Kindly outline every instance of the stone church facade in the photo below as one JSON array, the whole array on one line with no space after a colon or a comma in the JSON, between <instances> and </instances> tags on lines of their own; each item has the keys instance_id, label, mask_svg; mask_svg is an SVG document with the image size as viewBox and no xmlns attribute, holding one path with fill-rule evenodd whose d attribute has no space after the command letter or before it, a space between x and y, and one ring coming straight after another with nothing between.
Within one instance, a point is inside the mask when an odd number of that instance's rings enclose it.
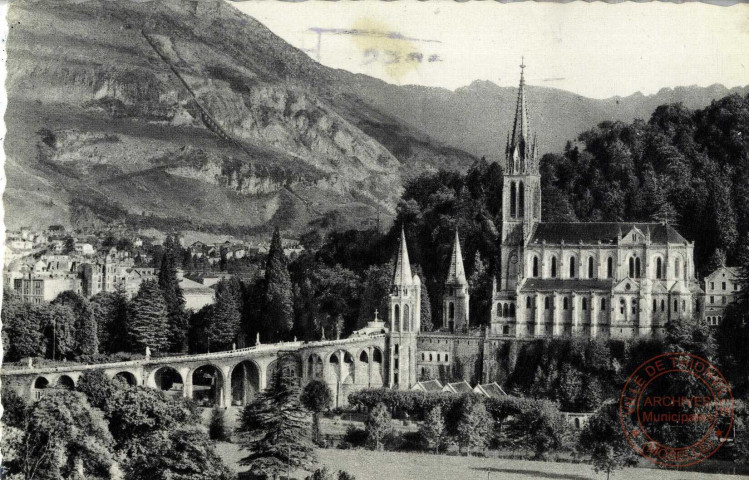
<instances>
[{"instance_id":1,"label":"stone church facade","mask_svg":"<svg viewBox=\"0 0 749 480\"><path fill-rule=\"evenodd\" d=\"M627 338L640 335L660 334L668 321L698 314L702 291L696 280L693 259L694 244L684 239L673 227L666 224L626 222L605 223L601 222L548 223L542 222L539 158L535 141L531 139L525 96L524 79L521 73L513 130L506 147L506 166L504 179L499 284L494 287L490 335L518 337L578 336Z\"/></svg>"}]
</instances>

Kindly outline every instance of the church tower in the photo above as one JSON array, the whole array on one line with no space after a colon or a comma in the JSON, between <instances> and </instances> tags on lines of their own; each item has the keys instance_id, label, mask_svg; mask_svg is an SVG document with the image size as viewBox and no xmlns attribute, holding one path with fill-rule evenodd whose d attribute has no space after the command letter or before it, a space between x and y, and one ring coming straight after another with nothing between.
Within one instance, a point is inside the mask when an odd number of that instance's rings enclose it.
<instances>
[{"instance_id":1,"label":"church tower","mask_svg":"<svg viewBox=\"0 0 749 480\"><path fill-rule=\"evenodd\" d=\"M449 328L451 332L461 332L467 329L469 325L468 307L469 303L468 283L466 279L458 233L456 230L448 274L446 279L443 300L443 327Z\"/></svg>"},{"instance_id":2,"label":"church tower","mask_svg":"<svg viewBox=\"0 0 749 480\"><path fill-rule=\"evenodd\" d=\"M412 275L404 230L402 228L399 248L395 263L391 292L389 296L390 324L390 332L388 345L389 365L389 380L388 385L394 388L407 389L417 382L416 367L416 359L417 337L420 326L421 281L418 275Z\"/></svg>"},{"instance_id":3,"label":"church tower","mask_svg":"<svg viewBox=\"0 0 749 480\"><path fill-rule=\"evenodd\" d=\"M500 279L498 287L493 296L492 323L492 330L495 331L495 323L500 316L504 325L498 326L502 331L493 333L514 333L516 302L516 290L519 279L524 271L524 247L536 224L541 221L541 194L538 151L535 136L531 139L526 100L524 72L525 64L521 62L521 72L514 120L511 137L508 133L505 155L505 167L503 181L502 227L500 243Z\"/></svg>"}]
</instances>

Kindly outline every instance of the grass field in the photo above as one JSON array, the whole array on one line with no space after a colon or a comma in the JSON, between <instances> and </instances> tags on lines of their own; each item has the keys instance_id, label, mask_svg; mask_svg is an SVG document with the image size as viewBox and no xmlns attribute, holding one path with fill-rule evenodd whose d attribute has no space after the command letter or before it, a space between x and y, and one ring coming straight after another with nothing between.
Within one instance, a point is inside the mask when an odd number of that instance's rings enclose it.
<instances>
[{"instance_id":1,"label":"grass field","mask_svg":"<svg viewBox=\"0 0 749 480\"><path fill-rule=\"evenodd\" d=\"M320 463L332 471L344 470L356 476L357 480L519 480L539 479L560 480L605 480L606 474L596 474L590 465L500 459L494 458L466 457L394 452L375 452L367 450L352 450L324 449L318 451ZM707 474L703 473L676 471L664 469L635 468L613 472L610 480L688 480L747 479L747 476ZM217 450L227 464L234 470L240 470L237 462L243 456L236 445L223 443L217 446ZM307 475L300 471L292 475L297 478L303 478Z\"/></svg>"}]
</instances>

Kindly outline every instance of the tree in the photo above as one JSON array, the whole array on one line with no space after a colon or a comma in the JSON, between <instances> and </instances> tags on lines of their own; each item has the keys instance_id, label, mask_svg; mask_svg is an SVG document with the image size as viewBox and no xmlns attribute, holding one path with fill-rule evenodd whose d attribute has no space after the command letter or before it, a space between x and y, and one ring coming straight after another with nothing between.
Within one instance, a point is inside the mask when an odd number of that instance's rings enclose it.
<instances>
[{"instance_id":1,"label":"tree","mask_svg":"<svg viewBox=\"0 0 749 480\"><path fill-rule=\"evenodd\" d=\"M84 395L76 392L59 391L48 393L30 407L24 419L22 448L16 462L4 462L10 474L17 473L27 480L36 479L57 479L100 478L109 477L110 470L117 463L112 449L114 442L101 413L89 405Z\"/></svg>"},{"instance_id":2,"label":"tree","mask_svg":"<svg viewBox=\"0 0 749 480\"><path fill-rule=\"evenodd\" d=\"M622 433L618 413L618 405L613 402L608 402L603 405L591 416L581 432L577 446L580 453L584 455L591 455L591 460L596 472L605 472L608 480L611 472L618 469L637 465L637 455Z\"/></svg>"},{"instance_id":3,"label":"tree","mask_svg":"<svg viewBox=\"0 0 749 480\"><path fill-rule=\"evenodd\" d=\"M392 262L381 266L370 266L364 274L364 285L356 328L363 328L368 322L373 320L376 310L378 314L379 321L387 322L388 308L388 294L389 296L393 269Z\"/></svg>"},{"instance_id":4,"label":"tree","mask_svg":"<svg viewBox=\"0 0 749 480\"><path fill-rule=\"evenodd\" d=\"M428 449L434 449L435 453L439 453L439 449L442 443L445 427L441 408L439 406L435 406L428 412L420 429L420 435L422 440Z\"/></svg>"},{"instance_id":5,"label":"tree","mask_svg":"<svg viewBox=\"0 0 749 480\"><path fill-rule=\"evenodd\" d=\"M194 424L182 424L168 430L153 430L140 438L137 451L132 451L125 468L127 480L138 480L146 478L184 480L231 480L237 477L226 466L213 448L202 427Z\"/></svg>"},{"instance_id":6,"label":"tree","mask_svg":"<svg viewBox=\"0 0 749 480\"><path fill-rule=\"evenodd\" d=\"M382 450L382 440L392 431L391 416L386 406L382 403L378 403L370 412L366 421L366 426L367 442L376 450Z\"/></svg>"},{"instance_id":7,"label":"tree","mask_svg":"<svg viewBox=\"0 0 749 480\"><path fill-rule=\"evenodd\" d=\"M242 449L248 451L248 455L240 460L240 465L249 466L249 472L255 475L270 475L276 477L292 468L301 468L309 470L316 462L313 446L310 440L310 420L309 413L300 402L300 389L297 380L294 376L293 369L284 364L284 360L280 359L277 364L275 379L267 390L259 395L255 401L244 408L237 431Z\"/></svg>"},{"instance_id":8,"label":"tree","mask_svg":"<svg viewBox=\"0 0 749 480\"><path fill-rule=\"evenodd\" d=\"M129 344L137 351L145 351L146 346L155 351L165 351L169 348L168 321L168 311L161 290L155 282L145 281L141 285L138 293L131 303L130 320Z\"/></svg>"},{"instance_id":9,"label":"tree","mask_svg":"<svg viewBox=\"0 0 749 480\"><path fill-rule=\"evenodd\" d=\"M63 358L71 358L75 355L76 343L75 324L76 318L72 308L68 305L56 304L58 305L32 305L29 307L31 315L35 316L38 320L33 320L32 323L38 323L43 333L44 350L48 358L60 359Z\"/></svg>"},{"instance_id":10,"label":"tree","mask_svg":"<svg viewBox=\"0 0 749 480\"><path fill-rule=\"evenodd\" d=\"M64 254L70 254L75 252L75 239L71 236L67 236L64 241L62 252Z\"/></svg>"},{"instance_id":11,"label":"tree","mask_svg":"<svg viewBox=\"0 0 749 480\"><path fill-rule=\"evenodd\" d=\"M94 317L94 313L89 301L73 291L64 291L57 296L51 303L53 305L60 305L69 306L72 310L75 317L74 329L75 345L75 352L79 355L93 355L98 353L99 344L98 335L98 326Z\"/></svg>"},{"instance_id":12,"label":"tree","mask_svg":"<svg viewBox=\"0 0 749 480\"><path fill-rule=\"evenodd\" d=\"M716 248L711 255L708 261L707 266L707 272L710 273L714 272L717 269L726 265L726 255L725 251L719 248Z\"/></svg>"},{"instance_id":13,"label":"tree","mask_svg":"<svg viewBox=\"0 0 749 480\"><path fill-rule=\"evenodd\" d=\"M78 380L75 389L85 395L89 403L95 408L99 409L108 416L111 412L115 401L115 397L121 393L125 386L122 382L115 381L107 376L103 370L90 370L83 373Z\"/></svg>"},{"instance_id":14,"label":"tree","mask_svg":"<svg viewBox=\"0 0 749 480\"><path fill-rule=\"evenodd\" d=\"M292 286L284 253L279 229L276 226L267 257L265 274L266 288L266 315L269 324L277 335L290 332L293 327L293 309Z\"/></svg>"},{"instance_id":15,"label":"tree","mask_svg":"<svg viewBox=\"0 0 749 480\"><path fill-rule=\"evenodd\" d=\"M230 437L229 433L227 430L225 420L225 410L217 406L212 409L209 427L209 438L212 440L225 441L229 441Z\"/></svg>"},{"instance_id":16,"label":"tree","mask_svg":"<svg viewBox=\"0 0 749 480\"><path fill-rule=\"evenodd\" d=\"M2 321L2 331L3 343L6 361L12 361L27 357L43 356L44 352L42 341L42 327L39 316L33 314L31 306L25 303L16 295L10 293L6 290L3 294L2 308L0 314Z\"/></svg>"},{"instance_id":17,"label":"tree","mask_svg":"<svg viewBox=\"0 0 749 480\"><path fill-rule=\"evenodd\" d=\"M457 435L459 443L467 449L467 455L470 456L471 448L485 448L488 441L488 436L491 430L492 421L486 410L483 402L477 401L470 402L465 400L460 420L457 427Z\"/></svg>"},{"instance_id":18,"label":"tree","mask_svg":"<svg viewBox=\"0 0 749 480\"><path fill-rule=\"evenodd\" d=\"M303 389L300 399L305 408L313 412L313 425L312 438L315 443L319 443L320 439L320 414L330 408L332 400L332 393L330 387L324 382L317 380L312 380Z\"/></svg>"},{"instance_id":19,"label":"tree","mask_svg":"<svg viewBox=\"0 0 749 480\"><path fill-rule=\"evenodd\" d=\"M214 349L229 348L239 332L241 317L235 294L232 290L227 280L221 280L216 287L216 301L211 310L211 314L207 328L207 339L209 348Z\"/></svg>"},{"instance_id":20,"label":"tree","mask_svg":"<svg viewBox=\"0 0 749 480\"><path fill-rule=\"evenodd\" d=\"M169 328L168 333L169 348L173 351L186 351L187 318L184 314L184 307L185 303L184 296L177 277L176 248L175 241L171 236L167 236L164 243L164 249L159 272L158 285L161 290L167 308Z\"/></svg>"},{"instance_id":21,"label":"tree","mask_svg":"<svg viewBox=\"0 0 749 480\"><path fill-rule=\"evenodd\" d=\"M98 329L98 335L101 351L107 353L113 353L127 350L128 334L128 322L129 303L125 293L119 285L114 292L101 292L91 298L90 302L94 317L97 321Z\"/></svg>"},{"instance_id":22,"label":"tree","mask_svg":"<svg viewBox=\"0 0 749 480\"><path fill-rule=\"evenodd\" d=\"M566 425L555 404L547 400L538 400L530 402L517 414L510 430L511 435L520 440L522 444L529 445L534 449L536 459L542 459L550 452L563 446L566 429Z\"/></svg>"}]
</instances>

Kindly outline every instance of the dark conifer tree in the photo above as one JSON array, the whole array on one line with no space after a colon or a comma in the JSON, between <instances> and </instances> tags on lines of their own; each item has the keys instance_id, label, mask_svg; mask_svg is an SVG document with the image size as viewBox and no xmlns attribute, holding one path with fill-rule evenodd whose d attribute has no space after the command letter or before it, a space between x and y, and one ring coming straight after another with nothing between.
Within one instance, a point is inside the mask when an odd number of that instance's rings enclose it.
<instances>
[{"instance_id":1,"label":"dark conifer tree","mask_svg":"<svg viewBox=\"0 0 749 480\"><path fill-rule=\"evenodd\" d=\"M239 331L241 316L235 296L235 294L229 281L223 280L217 284L216 293L216 301L213 306L211 318L207 330L208 343L210 350L214 351L222 349L228 349L236 338Z\"/></svg>"},{"instance_id":2,"label":"dark conifer tree","mask_svg":"<svg viewBox=\"0 0 749 480\"><path fill-rule=\"evenodd\" d=\"M184 309L185 303L184 296L177 277L177 249L173 237L167 236L164 243L164 250L161 262L161 267L159 272L158 283L166 303L168 314L168 320L169 348L173 351L186 351L186 340L188 325L188 318L185 314Z\"/></svg>"},{"instance_id":3,"label":"dark conifer tree","mask_svg":"<svg viewBox=\"0 0 749 480\"><path fill-rule=\"evenodd\" d=\"M53 305L63 305L68 306L72 309L75 319L74 330L75 346L74 350L77 355L93 355L97 353L99 348L98 331L98 326L93 313L94 313L89 301L72 291L64 291L57 296L52 302Z\"/></svg>"},{"instance_id":4,"label":"dark conifer tree","mask_svg":"<svg viewBox=\"0 0 749 480\"><path fill-rule=\"evenodd\" d=\"M285 368L283 359L279 359L274 375L275 379L267 390L258 396L256 401L244 408L240 420L240 425L237 431L242 449L250 452L248 456L240 460L240 465L249 466L252 474L276 476L286 473L289 467L293 469L301 468L309 471L317 462L310 436L312 423L310 413L301 403L299 382L294 376L292 368Z\"/></svg>"},{"instance_id":5,"label":"dark conifer tree","mask_svg":"<svg viewBox=\"0 0 749 480\"><path fill-rule=\"evenodd\" d=\"M138 293L131 303L129 330L129 343L136 352L143 352L147 346L154 351L167 351L169 344L168 329L168 315L167 306L159 286L155 282L147 281L142 283Z\"/></svg>"},{"instance_id":6,"label":"dark conifer tree","mask_svg":"<svg viewBox=\"0 0 749 480\"><path fill-rule=\"evenodd\" d=\"M291 331L293 327L293 294L291 282L284 253L279 229L275 228L267 258L265 275L266 285L266 314L269 330L279 337Z\"/></svg>"}]
</instances>

